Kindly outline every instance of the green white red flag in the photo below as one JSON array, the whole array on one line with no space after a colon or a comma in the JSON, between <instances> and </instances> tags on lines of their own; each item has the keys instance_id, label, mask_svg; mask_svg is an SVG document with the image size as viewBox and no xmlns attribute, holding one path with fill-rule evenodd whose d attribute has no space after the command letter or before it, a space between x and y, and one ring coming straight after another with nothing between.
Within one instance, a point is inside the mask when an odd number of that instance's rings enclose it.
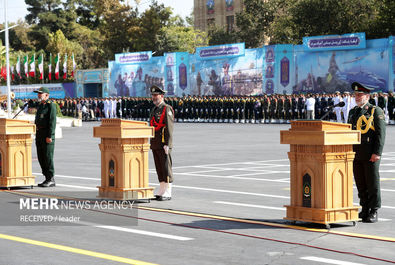
<instances>
[{"instance_id":1,"label":"green white red flag","mask_svg":"<svg viewBox=\"0 0 395 265\"><path fill-rule=\"evenodd\" d=\"M30 67L29 75L30 77L34 77L35 75L35 55L34 53L30 59L29 63Z\"/></svg>"},{"instance_id":2,"label":"green white red flag","mask_svg":"<svg viewBox=\"0 0 395 265\"><path fill-rule=\"evenodd\" d=\"M66 53L64 58L63 65L63 78L64 80L67 79L67 55Z\"/></svg>"},{"instance_id":3,"label":"green white red flag","mask_svg":"<svg viewBox=\"0 0 395 265\"><path fill-rule=\"evenodd\" d=\"M76 68L76 64L74 56L74 52L72 55L72 60L73 68L71 74L72 77L74 77L75 72Z\"/></svg>"},{"instance_id":4,"label":"green white red flag","mask_svg":"<svg viewBox=\"0 0 395 265\"><path fill-rule=\"evenodd\" d=\"M40 78L38 79L42 80L44 76L44 69L43 58L43 54L41 54L38 59L38 66L40 74Z\"/></svg>"},{"instance_id":5,"label":"green white red flag","mask_svg":"<svg viewBox=\"0 0 395 265\"><path fill-rule=\"evenodd\" d=\"M21 78L20 69L20 56L18 56L17 61L15 68L17 73L19 77L20 78Z\"/></svg>"},{"instance_id":6,"label":"green white red flag","mask_svg":"<svg viewBox=\"0 0 395 265\"><path fill-rule=\"evenodd\" d=\"M48 79L51 80L52 80L52 55L50 52L50 57L48 65Z\"/></svg>"},{"instance_id":7,"label":"green white red flag","mask_svg":"<svg viewBox=\"0 0 395 265\"><path fill-rule=\"evenodd\" d=\"M55 79L58 80L59 78L59 53L58 53L55 58Z\"/></svg>"},{"instance_id":8,"label":"green white red flag","mask_svg":"<svg viewBox=\"0 0 395 265\"><path fill-rule=\"evenodd\" d=\"M24 72L26 76L27 77L28 77L28 73L29 75L28 70L28 55L25 55L24 60Z\"/></svg>"}]
</instances>

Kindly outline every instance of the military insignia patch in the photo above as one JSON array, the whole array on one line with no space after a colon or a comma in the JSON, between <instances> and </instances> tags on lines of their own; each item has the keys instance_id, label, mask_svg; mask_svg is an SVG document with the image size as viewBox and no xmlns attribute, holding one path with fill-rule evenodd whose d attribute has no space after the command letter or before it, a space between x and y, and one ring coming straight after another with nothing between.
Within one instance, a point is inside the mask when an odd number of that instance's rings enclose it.
<instances>
[{"instance_id":1,"label":"military insignia patch","mask_svg":"<svg viewBox=\"0 0 395 265\"><path fill-rule=\"evenodd\" d=\"M379 115L378 118L382 120L384 120L385 119L384 115Z\"/></svg>"},{"instance_id":2,"label":"military insignia patch","mask_svg":"<svg viewBox=\"0 0 395 265\"><path fill-rule=\"evenodd\" d=\"M367 111L369 107L367 106L365 106L365 108Z\"/></svg>"}]
</instances>

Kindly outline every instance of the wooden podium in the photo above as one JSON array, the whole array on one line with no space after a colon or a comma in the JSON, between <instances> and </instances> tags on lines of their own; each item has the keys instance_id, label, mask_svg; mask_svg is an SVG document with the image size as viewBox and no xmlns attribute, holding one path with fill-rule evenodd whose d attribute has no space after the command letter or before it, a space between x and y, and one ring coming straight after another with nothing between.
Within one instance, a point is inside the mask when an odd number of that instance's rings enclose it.
<instances>
[{"instance_id":1,"label":"wooden podium","mask_svg":"<svg viewBox=\"0 0 395 265\"><path fill-rule=\"evenodd\" d=\"M154 128L147 125L146 122L115 119L102 119L102 124L98 127L94 127L93 133L94 137L101 137L101 142L99 145L101 152L101 186L99 187L99 197L117 200L127 200L150 199L154 197L153 192L154 188L148 186L149 175L148 172L148 153L150 145L148 139L154 137Z\"/></svg>"},{"instance_id":2,"label":"wooden podium","mask_svg":"<svg viewBox=\"0 0 395 265\"><path fill-rule=\"evenodd\" d=\"M30 123L29 121L0 118L0 187L7 187L5 188L28 186L32 187L35 183L35 178L32 174L32 134L34 134L36 129L34 124Z\"/></svg>"},{"instance_id":3,"label":"wooden podium","mask_svg":"<svg viewBox=\"0 0 395 265\"><path fill-rule=\"evenodd\" d=\"M360 144L361 136L359 131L351 130L351 125L317 120L304 120L300 121L291 121L291 128L287 131L281 131L281 144L290 144L290 151L288 155L290 162L290 178L291 192L290 205L285 205L287 211L284 219L325 224L328 228L330 223L334 223L347 222L351 221L355 224L358 219L358 207L353 207L353 161L355 154L353 151L353 144Z\"/></svg>"}]
</instances>

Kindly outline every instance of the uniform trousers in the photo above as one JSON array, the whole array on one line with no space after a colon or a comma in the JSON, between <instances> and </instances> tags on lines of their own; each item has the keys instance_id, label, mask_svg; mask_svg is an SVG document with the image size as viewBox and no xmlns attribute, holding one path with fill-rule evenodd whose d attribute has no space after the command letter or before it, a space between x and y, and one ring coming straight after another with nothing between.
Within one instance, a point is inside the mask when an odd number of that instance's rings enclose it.
<instances>
[{"instance_id":1,"label":"uniform trousers","mask_svg":"<svg viewBox=\"0 0 395 265\"><path fill-rule=\"evenodd\" d=\"M374 163L369 161L363 160L354 160L353 165L353 171L356 184L358 192L358 196L360 200L360 205L364 208L378 210L381 206L380 181L379 170L380 160Z\"/></svg>"},{"instance_id":2,"label":"uniform trousers","mask_svg":"<svg viewBox=\"0 0 395 265\"><path fill-rule=\"evenodd\" d=\"M159 182L167 182L172 183L173 181L172 166L171 149L170 148L167 156L163 148L161 149L152 149L154 160Z\"/></svg>"},{"instance_id":3,"label":"uniform trousers","mask_svg":"<svg viewBox=\"0 0 395 265\"><path fill-rule=\"evenodd\" d=\"M53 178L54 174L54 166L53 157L54 151L55 141L56 140L52 139L52 143L46 143L46 138L44 137L39 137L37 134L36 139L36 146L38 159L40 166L42 170L42 174L44 175L46 180L49 180Z\"/></svg>"}]
</instances>

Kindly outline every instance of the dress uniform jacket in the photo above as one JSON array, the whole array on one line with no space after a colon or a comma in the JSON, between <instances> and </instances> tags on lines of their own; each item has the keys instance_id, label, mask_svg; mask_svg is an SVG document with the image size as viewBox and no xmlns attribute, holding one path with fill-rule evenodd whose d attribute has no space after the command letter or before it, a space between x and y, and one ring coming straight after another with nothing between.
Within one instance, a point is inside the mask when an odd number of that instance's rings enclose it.
<instances>
[{"instance_id":1,"label":"dress uniform jacket","mask_svg":"<svg viewBox=\"0 0 395 265\"><path fill-rule=\"evenodd\" d=\"M150 124L155 127L155 134L154 138L151 138L151 149L163 149L164 144L170 147L168 148L173 148L173 136L174 116L174 112L171 106L163 102L157 107L156 106L151 110L150 119Z\"/></svg>"},{"instance_id":2,"label":"dress uniform jacket","mask_svg":"<svg viewBox=\"0 0 395 265\"><path fill-rule=\"evenodd\" d=\"M361 116L364 116L367 121L371 118L373 112L373 118L371 126L368 130L366 122L362 121L362 127L361 129L367 132L362 131L361 136L361 145L354 145L354 150L356 153L355 160L369 160L372 154L375 154L381 156L384 145L385 137L385 118L384 113L382 109L371 104L367 103L366 105L361 108L357 106L350 110L349 117L349 121L352 125L354 130L358 129L357 123Z\"/></svg>"},{"instance_id":3,"label":"dress uniform jacket","mask_svg":"<svg viewBox=\"0 0 395 265\"><path fill-rule=\"evenodd\" d=\"M351 123L353 128L361 131L361 145L354 145L355 159L354 158L353 168L354 176L358 191L358 195L362 209L369 209L375 211L381 207L380 182L379 170L380 160L373 162L369 161L372 154L375 154L381 156L383 150L385 138L385 117L382 109L369 103L367 103L361 108L357 106L350 110L349 114L348 123Z\"/></svg>"},{"instance_id":4,"label":"dress uniform jacket","mask_svg":"<svg viewBox=\"0 0 395 265\"><path fill-rule=\"evenodd\" d=\"M44 103L39 103L38 106L35 118L36 130L36 140L37 154L40 165L42 169L42 172L46 179L51 179L54 175L54 166L53 159L55 139L56 120L56 116L57 112L55 103L48 100ZM52 138L52 143L46 143L46 138Z\"/></svg>"},{"instance_id":5,"label":"dress uniform jacket","mask_svg":"<svg viewBox=\"0 0 395 265\"><path fill-rule=\"evenodd\" d=\"M151 138L151 144L150 148L152 149L153 153L154 160L159 182L165 182L172 183L173 181L172 167L171 150L173 146L173 132L174 116L174 112L170 105L163 102L159 106L155 106L151 111L150 116L150 125L155 128L155 133L154 138ZM166 144L169 148L168 154L165 153L164 148Z\"/></svg>"}]
</instances>

